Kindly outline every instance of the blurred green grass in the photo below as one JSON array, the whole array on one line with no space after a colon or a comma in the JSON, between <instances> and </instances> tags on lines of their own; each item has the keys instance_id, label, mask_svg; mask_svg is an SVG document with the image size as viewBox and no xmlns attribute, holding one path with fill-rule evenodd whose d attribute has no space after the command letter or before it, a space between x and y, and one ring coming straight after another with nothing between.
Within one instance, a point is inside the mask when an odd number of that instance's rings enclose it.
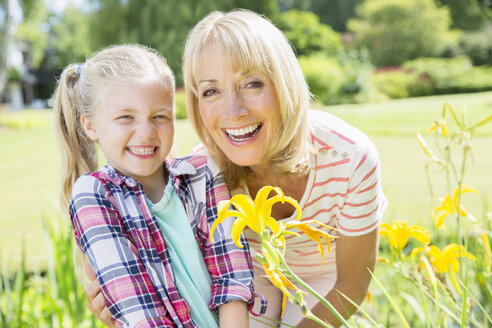
<instances>
[{"instance_id":1,"label":"blurred green grass","mask_svg":"<svg viewBox=\"0 0 492 328\"><path fill-rule=\"evenodd\" d=\"M59 167L59 156L52 123L52 112L48 110L26 111L12 113L0 112L0 149L2 156L0 162L0 226L0 264L6 268L14 269L20 264L22 239L26 245L26 264L28 270L38 269L43 270L46 264L46 250L43 238L42 220L68 220L58 209ZM383 186L389 202L384 220L388 222L395 220L406 220L412 224L432 225L430 214L438 199L430 197L425 170L427 159L421 150L415 137L415 131L425 132L434 120L440 118L443 104L447 100L458 113L467 105L469 121L473 122L492 114L492 91L483 93L437 96L396 100L373 104L347 105L324 107L322 109L335 114L368 134L377 146L381 157ZM473 150L476 160L471 162L465 182L476 187L481 194L477 197L465 197L465 204L478 217L492 204L492 194L489 190L492 180L490 173L492 166L492 122L479 130L473 144ZM174 155L186 155L199 141L187 120L177 120ZM447 190L444 175L431 168L435 196L442 196Z\"/></svg>"}]
</instances>

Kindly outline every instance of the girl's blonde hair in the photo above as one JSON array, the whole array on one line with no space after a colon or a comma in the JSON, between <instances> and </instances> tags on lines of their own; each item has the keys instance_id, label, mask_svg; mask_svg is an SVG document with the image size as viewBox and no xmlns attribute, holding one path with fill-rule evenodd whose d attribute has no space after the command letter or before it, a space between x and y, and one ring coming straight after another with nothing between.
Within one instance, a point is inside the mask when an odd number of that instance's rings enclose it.
<instances>
[{"instance_id":1,"label":"girl's blonde hair","mask_svg":"<svg viewBox=\"0 0 492 328\"><path fill-rule=\"evenodd\" d=\"M200 21L189 34L185 46L183 61L183 71L186 94L187 115L200 139L218 164L231 188L237 187L241 179L248 177L249 168L236 165L226 156L213 140L202 121L198 106L196 73L201 64L200 59L207 47L217 47L230 61L232 70L239 69L243 71L258 71L272 80L278 97L281 114L281 124L269 148L265 158L269 160L271 169L277 174L303 174L309 170L309 155L311 148L308 136L307 116L310 100L309 89L292 47L282 32L268 20L253 12L246 10L235 10L228 13L213 12Z\"/></svg>"},{"instance_id":2,"label":"girl's blonde hair","mask_svg":"<svg viewBox=\"0 0 492 328\"><path fill-rule=\"evenodd\" d=\"M98 166L97 148L95 142L86 136L81 123L81 116L92 116L105 95L119 85L131 82L143 83L157 81L170 88L174 92L174 76L165 59L153 49L139 45L118 45L105 48L86 60L83 64L70 64L63 70L54 95L54 103L55 121L57 138L61 148L62 166L62 204L65 210L68 210L69 203L72 187L78 177L88 172L97 170Z\"/></svg>"}]
</instances>

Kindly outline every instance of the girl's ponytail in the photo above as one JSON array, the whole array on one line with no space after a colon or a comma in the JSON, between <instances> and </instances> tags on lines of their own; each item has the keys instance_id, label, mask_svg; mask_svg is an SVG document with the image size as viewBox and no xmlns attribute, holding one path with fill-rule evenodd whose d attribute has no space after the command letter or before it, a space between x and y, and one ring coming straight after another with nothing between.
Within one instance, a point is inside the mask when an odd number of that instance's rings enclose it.
<instances>
[{"instance_id":1,"label":"girl's ponytail","mask_svg":"<svg viewBox=\"0 0 492 328\"><path fill-rule=\"evenodd\" d=\"M63 208L67 214L72 187L78 177L88 172L97 170L98 161L97 156L97 149L95 143L87 137L82 127L80 119L81 113L83 106L79 85L80 73L80 66L73 64L66 67L61 75L59 83L54 96L54 105L56 133L59 144L61 148L62 200Z\"/></svg>"}]
</instances>

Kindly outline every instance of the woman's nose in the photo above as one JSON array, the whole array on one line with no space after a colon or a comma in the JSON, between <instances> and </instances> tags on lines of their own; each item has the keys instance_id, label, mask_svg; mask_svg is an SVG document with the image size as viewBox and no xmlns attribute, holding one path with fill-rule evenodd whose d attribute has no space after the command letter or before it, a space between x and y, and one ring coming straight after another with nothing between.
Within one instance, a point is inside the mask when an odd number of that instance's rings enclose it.
<instances>
[{"instance_id":1,"label":"woman's nose","mask_svg":"<svg viewBox=\"0 0 492 328\"><path fill-rule=\"evenodd\" d=\"M225 111L224 115L226 119L236 120L248 114L249 110L244 100L238 91L228 92L226 99L225 107Z\"/></svg>"}]
</instances>

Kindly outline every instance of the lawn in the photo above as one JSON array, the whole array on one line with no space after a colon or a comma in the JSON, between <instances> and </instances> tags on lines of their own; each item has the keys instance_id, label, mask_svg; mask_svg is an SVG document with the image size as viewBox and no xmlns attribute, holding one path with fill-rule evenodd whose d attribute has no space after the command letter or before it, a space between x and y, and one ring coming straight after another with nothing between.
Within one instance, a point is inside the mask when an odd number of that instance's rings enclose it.
<instances>
[{"instance_id":1,"label":"lawn","mask_svg":"<svg viewBox=\"0 0 492 328\"><path fill-rule=\"evenodd\" d=\"M67 220L58 209L59 158L57 146L53 131L51 111L24 111L20 113L0 113L0 149L3 155L0 164L0 200L0 225L0 264L14 269L20 261L21 244L25 244L28 269L44 268L46 261L46 251L41 220ZM382 163L383 185L389 204L384 220L388 222L395 220L406 220L410 223L430 226L430 212L437 204L437 197L447 191L444 176L431 167L435 197L431 200L424 167L427 161L415 138L415 131L425 132L435 118L440 118L443 102L448 101L458 113L467 105L469 121L473 122L492 113L492 92L472 94L438 96L388 101L383 103L324 107L323 109L339 116L367 133L378 147ZM478 188L479 197L464 197L469 208L479 212L474 215L479 217L492 203L490 169L492 165L492 123L479 130L473 144L474 162L470 163L469 174L465 182ZM176 128L175 154L180 155L188 153L198 140L187 121L177 121Z\"/></svg>"}]
</instances>

